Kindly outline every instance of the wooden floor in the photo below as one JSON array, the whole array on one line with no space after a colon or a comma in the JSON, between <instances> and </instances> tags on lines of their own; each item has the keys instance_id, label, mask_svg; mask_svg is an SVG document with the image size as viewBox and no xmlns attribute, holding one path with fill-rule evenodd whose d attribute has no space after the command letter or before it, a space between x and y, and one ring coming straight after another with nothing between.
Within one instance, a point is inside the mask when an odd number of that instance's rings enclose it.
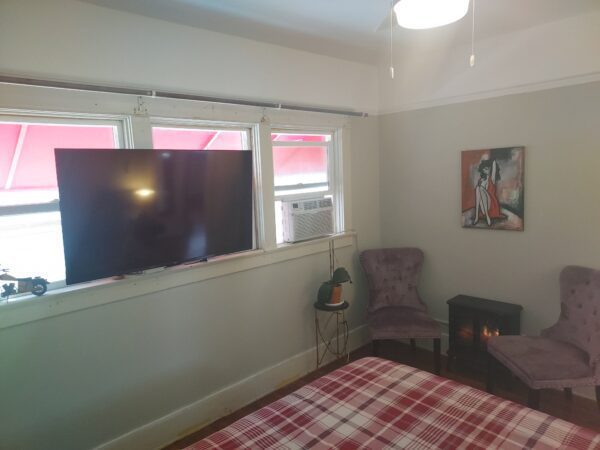
<instances>
[{"instance_id":1,"label":"wooden floor","mask_svg":"<svg viewBox=\"0 0 600 450\"><path fill-rule=\"evenodd\" d=\"M166 447L165 450L182 449L211 434L229 425L239 419L259 409L296 390L302 386L343 365L345 362L334 362L272 393L188 436ZM541 394L540 410L551 415L591 429L600 432L600 413L595 401L577 396L573 396L571 400L567 399L562 391L550 390L543 390ZM392 360L428 371L433 372L433 353L425 350L417 349L416 354L411 352L410 346L395 342L382 342L380 346L380 357ZM485 380L482 374L470 371L465 368L456 367L449 374L445 369L445 358L442 363L442 376L449 378L478 389L485 390ZM527 388L516 379L510 379L498 384L494 394L521 404L526 405L527 395ZM371 348L369 344L351 354L351 361L371 355Z\"/></svg>"}]
</instances>

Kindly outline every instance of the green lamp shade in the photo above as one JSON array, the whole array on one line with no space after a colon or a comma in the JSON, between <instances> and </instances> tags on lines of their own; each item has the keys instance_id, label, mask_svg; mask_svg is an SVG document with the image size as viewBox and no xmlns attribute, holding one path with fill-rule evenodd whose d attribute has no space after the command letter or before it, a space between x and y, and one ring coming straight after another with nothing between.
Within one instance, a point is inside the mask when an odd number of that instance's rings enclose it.
<instances>
[{"instance_id":1,"label":"green lamp shade","mask_svg":"<svg viewBox=\"0 0 600 450\"><path fill-rule=\"evenodd\" d=\"M341 267L338 267L333 273L333 277L332 275L331 282L334 284L339 284L347 282L352 282L352 281L348 272L345 268Z\"/></svg>"}]
</instances>

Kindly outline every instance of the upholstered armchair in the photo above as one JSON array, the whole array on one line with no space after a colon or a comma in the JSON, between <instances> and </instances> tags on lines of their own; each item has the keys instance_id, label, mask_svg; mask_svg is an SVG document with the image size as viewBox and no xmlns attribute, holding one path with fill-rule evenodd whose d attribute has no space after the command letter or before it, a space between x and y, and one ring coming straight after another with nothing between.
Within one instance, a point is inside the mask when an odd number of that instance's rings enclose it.
<instances>
[{"instance_id":1,"label":"upholstered armchair","mask_svg":"<svg viewBox=\"0 0 600 450\"><path fill-rule=\"evenodd\" d=\"M416 248L389 248L363 251L360 255L360 261L367 278L369 290L368 325L372 339L374 352L377 356L379 340L389 340L410 339L411 345L414 352L416 338L430 338L434 340L434 365L436 374L440 374L440 344L441 332L439 324L428 315L427 307L420 297L417 288L418 282L424 259L423 252Z\"/></svg>"},{"instance_id":2,"label":"upholstered armchair","mask_svg":"<svg viewBox=\"0 0 600 450\"><path fill-rule=\"evenodd\" d=\"M567 266L560 273L560 284L561 313L557 323L541 332L540 337L520 336L500 336L490 338L487 345L488 352L491 356L488 371L487 391L492 393L493 385L493 366L496 359L529 387L528 406L538 410L539 405L540 389L549 388L564 388L566 396L571 397L571 388L581 386L595 386L597 402L600 408L600 271L578 266Z\"/></svg>"}]
</instances>

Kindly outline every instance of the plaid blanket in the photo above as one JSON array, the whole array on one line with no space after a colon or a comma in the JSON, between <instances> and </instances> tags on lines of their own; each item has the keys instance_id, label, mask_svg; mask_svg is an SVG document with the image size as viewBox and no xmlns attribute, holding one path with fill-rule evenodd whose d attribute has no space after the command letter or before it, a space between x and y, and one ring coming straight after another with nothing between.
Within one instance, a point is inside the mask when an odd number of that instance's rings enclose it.
<instances>
[{"instance_id":1,"label":"plaid blanket","mask_svg":"<svg viewBox=\"0 0 600 450\"><path fill-rule=\"evenodd\" d=\"M305 386L293 393L239 420L230 426L189 447L194 450L205 449L272 448L283 449L355 449L359 448L442 449L583 449L600 448L600 434L458 383L414 368L377 358L364 358L341 368Z\"/></svg>"}]
</instances>

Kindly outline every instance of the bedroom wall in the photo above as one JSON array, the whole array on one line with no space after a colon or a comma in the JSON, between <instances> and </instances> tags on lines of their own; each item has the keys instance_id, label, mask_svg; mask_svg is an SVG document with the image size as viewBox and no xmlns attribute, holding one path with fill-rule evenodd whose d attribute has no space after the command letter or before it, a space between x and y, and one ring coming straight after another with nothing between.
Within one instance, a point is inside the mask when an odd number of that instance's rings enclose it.
<instances>
[{"instance_id":1,"label":"bedroom wall","mask_svg":"<svg viewBox=\"0 0 600 450\"><path fill-rule=\"evenodd\" d=\"M558 274L566 264L575 264L600 268L600 220L598 171L600 167L600 82L380 116L382 240L385 246L418 246L424 250L426 258L420 291L437 319L447 320L446 300L460 293L523 304L522 330L527 333L536 333L556 320L559 313ZM461 228L460 155L461 150L514 146L526 146L525 169L525 232L495 231Z\"/></svg>"},{"instance_id":2,"label":"bedroom wall","mask_svg":"<svg viewBox=\"0 0 600 450\"><path fill-rule=\"evenodd\" d=\"M316 106L346 108L369 112L377 111L377 67L314 54L117 11L73 0L1 0L0 5L0 73L23 76L169 90L235 98L266 100Z\"/></svg>"},{"instance_id":3,"label":"bedroom wall","mask_svg":"<svg viewBox=\"0 0 600 450\"><path fill-rule=\"evenodd\" d=\"M183 286L25 324L0 329L0 449L36 448L84 449L106 444L106 448L156 448L233 409L289 382L314 368L314 319L312 305L319 284L328 274L327 244L321 244L313 254ZM233 97L256 98L373 111L377 100L376 68L213 33L110 10L70 0L34 1L0 1L0 73L88 82L155 87ZM348 313L353 345L364 344L365 287L357 263L357 250L380 245L378 118L349 118L343 156L349 161L347 206L352 212L352 225L357 237L345 238L347 245L337 251L338 264L349 267L355 283L344 291L352 305ZM25 89L10 89L11 96L3 95L4 89L0 89L0 107L35 107L40 101ZM65 109L52 90L50 109ZM303 115L303 123L318 123L318 116ZM67 301L85 301L86 292L82 291ZM123 112L99 107L97 112ZM177 115L177 104L170 109Z\"/></svg>"}]
</instances>

